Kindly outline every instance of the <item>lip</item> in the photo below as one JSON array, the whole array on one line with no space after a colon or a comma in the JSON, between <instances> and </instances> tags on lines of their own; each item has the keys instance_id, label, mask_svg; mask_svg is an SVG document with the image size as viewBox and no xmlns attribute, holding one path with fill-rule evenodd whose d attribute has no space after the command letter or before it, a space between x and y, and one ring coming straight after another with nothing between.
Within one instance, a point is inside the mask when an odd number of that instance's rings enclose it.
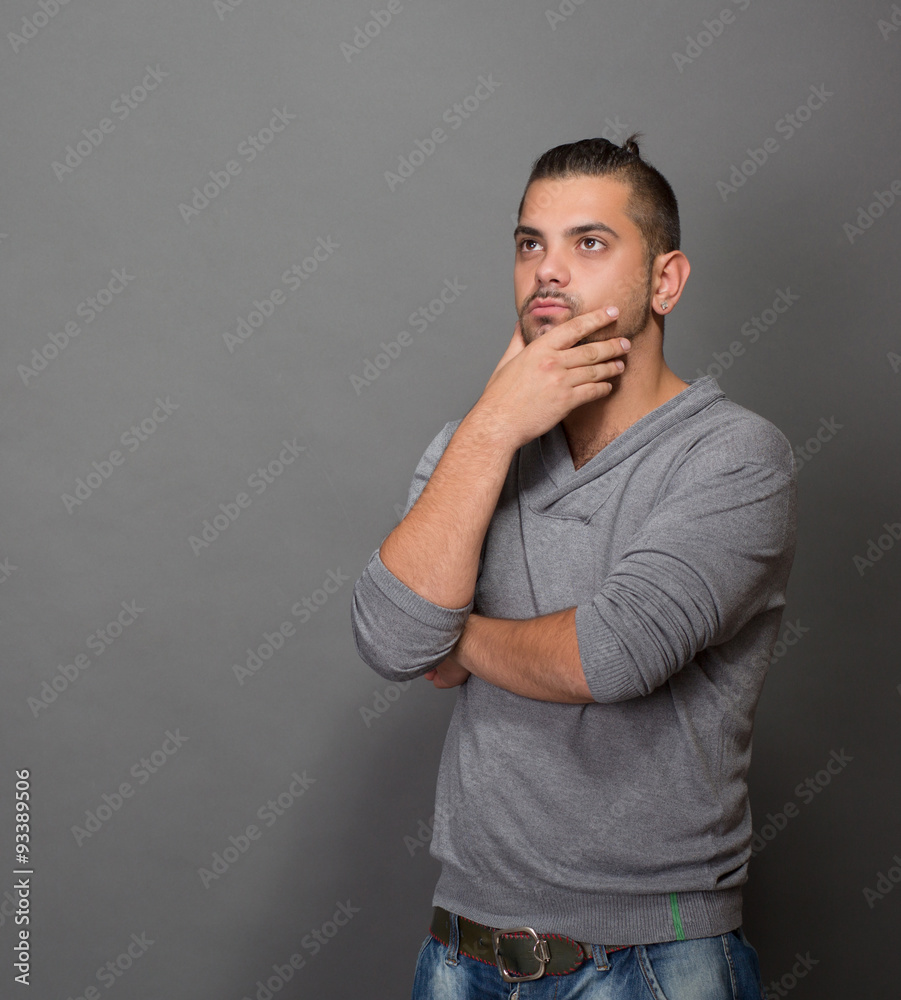
<instances>
[{"instance_id":1,"label":"lip","mask_svg":"<svg viewBox=\"0 0 901 1000\"><path fill-rule=\"evenodd\" d=\"M532 314L541 315L553 315L563 311L569 311L569 307L558 300L554 299L537 299L529 307L528 312Z\"/></svg>"}]
</instances>

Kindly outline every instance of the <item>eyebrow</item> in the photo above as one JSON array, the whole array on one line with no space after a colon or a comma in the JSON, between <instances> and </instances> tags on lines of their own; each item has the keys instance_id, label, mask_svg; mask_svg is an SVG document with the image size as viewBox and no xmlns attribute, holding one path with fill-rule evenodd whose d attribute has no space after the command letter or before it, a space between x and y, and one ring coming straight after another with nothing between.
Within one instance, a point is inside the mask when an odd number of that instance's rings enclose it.
<instances>
[{"instance_id":1,"label":"eyebrow","mask_svg":"<svg viewBox=\"0 0 901 1000\"><path fill-rule=\"evenodd\" d=\"M619 240L619 234L609 226L601 222L590 222L578 226L572 227L564 232L564 237L572 237L584 235L594 232L603 232ZM522 236L534 237L539 238L544 235L541 231L533 227L518 225L514 231L514 238Z\"/></svg>"}]
</instances>

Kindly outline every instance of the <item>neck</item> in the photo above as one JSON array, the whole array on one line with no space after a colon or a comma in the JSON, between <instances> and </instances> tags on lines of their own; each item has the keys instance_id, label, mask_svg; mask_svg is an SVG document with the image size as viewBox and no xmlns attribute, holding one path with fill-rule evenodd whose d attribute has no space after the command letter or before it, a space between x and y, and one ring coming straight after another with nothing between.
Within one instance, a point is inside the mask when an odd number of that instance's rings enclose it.
<instances>
[{"instance_id":1,"label":"neck","mask_svg":"<svg viewBox=\"0 0 901 1000\"><path fill-rule=\"evenodd\" d=\"M686 388L689 384L680 379L667 365L662 354L662 332L655 325L634 338L632 348L625 359L625 371L613 380L613 390L608 396L579 407L561 421L577 468L584 464L627 428Z\"/></svg>"}]
</instances>

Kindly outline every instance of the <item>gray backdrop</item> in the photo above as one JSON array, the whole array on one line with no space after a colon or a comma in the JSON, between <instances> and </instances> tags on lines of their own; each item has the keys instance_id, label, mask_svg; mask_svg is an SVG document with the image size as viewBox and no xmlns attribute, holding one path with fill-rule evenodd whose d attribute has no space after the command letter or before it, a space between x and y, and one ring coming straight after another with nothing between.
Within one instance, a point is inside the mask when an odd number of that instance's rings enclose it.
<instances>
[{"instance_id":1,"label":"gray backdrop","mask_svg":"<svg viewBox=\"0 0 901 1000\"><path fill-rule=\"evenodd\" d=\"M752 783L756 854L747 891L746 924L772 997L896 997L901 867L901 673L897 655L901 525L897 443L901 372L897 241L901 211L898 102L901 8L884 0L724 0L488 3L406 0L349 2L8 0L0 13L4 190L0 215L3 304L2 586L4 670L0 894L3 996L20 995L12 948L27 929L29 988L42 1000L133 998L406 997L437 870L428 853L436 765L454 694L386 684L357 659L348 625L351 584L398 516L414 466L431 437L473 404L512 332L512 218L532 159L550 146L584 136L645 131L644 153L671 181L680 199L692 280L667 328L668 361L683 378L710 371L732 398L770 418L797 447L801 533L785 623L758 715ZM14 804L18 779L22 841L15 855Z\"/></svg>"}]
</instances>

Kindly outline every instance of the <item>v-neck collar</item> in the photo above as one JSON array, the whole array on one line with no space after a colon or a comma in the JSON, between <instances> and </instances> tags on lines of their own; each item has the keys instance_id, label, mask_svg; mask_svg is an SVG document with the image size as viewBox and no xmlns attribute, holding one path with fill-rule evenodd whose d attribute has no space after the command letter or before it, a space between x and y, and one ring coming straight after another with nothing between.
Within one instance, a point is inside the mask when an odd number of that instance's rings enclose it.
<instances>
[{"instance_id":1,"label":"v-neck collar","mask_svg":"<svg viewBox=\"0 0 901 1000\"><path fill-rule=\"evenodd\" d=\"M545 434L523 448L520 470L520 484L528 489L530 506L537 511L545 510L562 498L603 475L672 426L695 414L725 396L712 375L689 381L688 387L634 423L579 469L575 469L562 424L558 424Z\"/></svg>"}]
</instances>

